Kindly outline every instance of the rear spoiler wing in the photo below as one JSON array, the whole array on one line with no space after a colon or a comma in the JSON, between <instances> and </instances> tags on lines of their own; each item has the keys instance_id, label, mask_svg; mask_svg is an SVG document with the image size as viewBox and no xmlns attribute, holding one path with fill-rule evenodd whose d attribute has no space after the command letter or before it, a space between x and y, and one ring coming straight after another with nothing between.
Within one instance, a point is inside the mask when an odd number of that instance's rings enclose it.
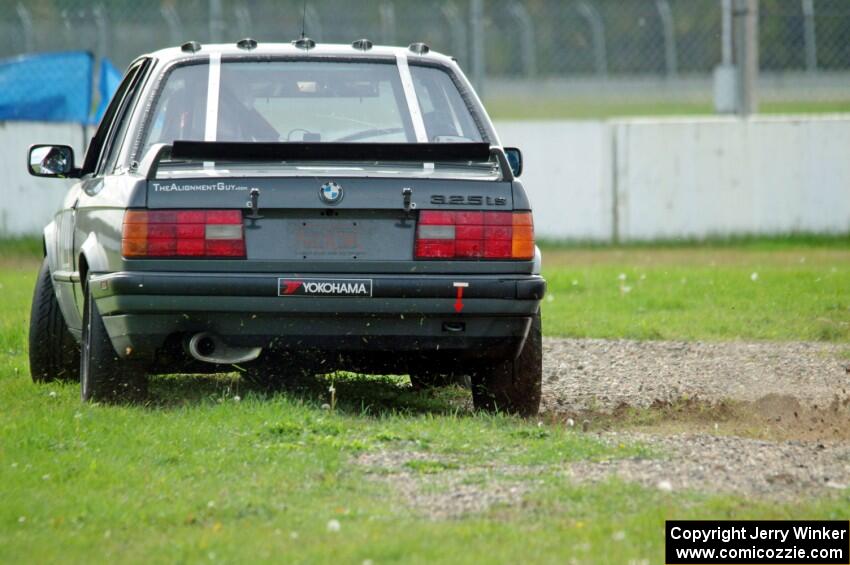
<instances>
[{"instance_id":1,"label":"rear spoiler wing","mask_svg":"<svg viewBox=\"0 0 850 565\"><path fill-rule=\"evenodd\" d=\"M229 142L175 141L171 144L155 144L148 151L139 165L134 169L148 180L155 180L161 160L223 161L322 161L337 160L370 162L375 161L416 162L428 163L441 162L482 162L495 158L499 165L503 180L512 181L514 177L502 147L492 147L487 143L344 143L322 142Z\"/></svg>"}]
</instances>

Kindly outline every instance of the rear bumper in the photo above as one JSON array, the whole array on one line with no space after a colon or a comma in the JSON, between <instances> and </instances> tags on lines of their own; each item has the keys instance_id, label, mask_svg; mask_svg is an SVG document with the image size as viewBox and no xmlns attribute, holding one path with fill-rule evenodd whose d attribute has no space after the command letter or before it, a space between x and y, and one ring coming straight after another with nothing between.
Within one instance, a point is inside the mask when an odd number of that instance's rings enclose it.
<instances>
[{"instance_id":1,"label":"rear bumper","mask_svg":"<svg viewBox=\"0 0 850 565\"><path fill-rule=\"evenodd\" d=\"M502 356L519 350L547 286L540 276L426 275L332 275L310 274L311 279L357 278L371 281L371 297L279 296L279 280L288 274L208 274L120 272L91 277L92 293L117 352L123 357L154 359L169 339L205 331L214 332L233 345L291 350L308 349L345 352L361 351L404 353L447 351L473 357ZM466 284L458 311L457 283Z\"/></svg>"}]
</instances>

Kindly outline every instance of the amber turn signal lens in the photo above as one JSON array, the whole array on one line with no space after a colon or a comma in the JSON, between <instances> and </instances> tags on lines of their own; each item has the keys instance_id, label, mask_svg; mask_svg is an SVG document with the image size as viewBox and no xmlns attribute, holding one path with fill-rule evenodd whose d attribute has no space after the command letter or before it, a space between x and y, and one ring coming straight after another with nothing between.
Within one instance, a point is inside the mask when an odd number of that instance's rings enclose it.
<instances>
[{"instance_id":1,"label":"amber turn signal lens","mask_svg":"<svg viewBox=\"0 0 850 565\"><path fill-rule=\"evenodd\" d=\"M535 249L532 214L529 212L518 212L513 214L512 254L512 258L517 259L528 260L534 258Z\"/></svg>"}]
</instances>

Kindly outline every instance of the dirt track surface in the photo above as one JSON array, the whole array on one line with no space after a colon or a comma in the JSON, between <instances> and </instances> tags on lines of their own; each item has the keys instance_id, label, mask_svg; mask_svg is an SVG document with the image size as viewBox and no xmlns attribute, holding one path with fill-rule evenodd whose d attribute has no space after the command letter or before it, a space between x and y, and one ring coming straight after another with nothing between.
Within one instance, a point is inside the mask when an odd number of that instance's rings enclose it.
<instances>
[{"instance_id":1,"label":"dirt track surface","mask_svg":"<svg viewBox=\"0 0 850 565\"><path fill-rule=\"evenodd\" d=\"M686 490L728 494L787 501L806 496L826 496L850 489L850 443L842 442L824 443L796 441L768 441L741 437L686 433L674 435L663 435L640 433L603 433L602 438L609 442L637 441L652 445L660 451L661 458L619 459L600 462L581 462L570 465L568 476L579 482L594 482L614 476L652 488L668 491Z\"/></svg>"},{"instance_id":2,"label":"dirt track surface","mask_svg":"<svg viewBox=\"0 0 850 565\"><path fill-rule=\"evenodd\" d=\"M789 499L847 491L850 486L850 362L847 345L811 343L760 343L642 342L622 340L547 339L544 344L544 380L543 413L569 425L584 428L610 442L638 441L651 445L662 454L660 458L586 462L570 465L567 473L576 481L597 481L613 476L663 490L684 489L777 499Z\"/></svg>"},{"instance_id":3,"label":"dirt track surface","mask_svg":"<svg viewBox=\"0 0 850 565\"><path fill-rule=\"evenodd\" d=\"M813 343L669 342L553 338L544 340L543 398L540 419L590 434L614 445L637 442L650 446L655 456L553 464L534 472L559 475L578 484L600 482L614 477L666 492L692 491L782 502L850 493L850 345ZM486 510L495 504L518 505L536 485L526 477L528 470L493 462L479 468L465 467L432 475L418 475L405 466L411 459L440 459L433 454L381 452L363 455L356 460L393 488L411 508L437 521ZM467 481L469 474L486 476L487 480Z\"/></svg>"},{"instance_id":4,"label":"dirt track surface","mask_svg":"<svg viewBox=\"0 0 850 565\"><path fill-rule=\"evenodd\" d=\"M758 343L724 342L719 343L643 341L587 339L553 339L544 340L543 410L550 412L579 412L587 410L612 410L622 405L643 407L690 398L698 398L707 402L733 400L755 402L770 395L794 398L804 407L827 406L837 398L850 397L850 360L843 354L850 350L850 345L770 342Z\"/></svg>"}]
</instances>

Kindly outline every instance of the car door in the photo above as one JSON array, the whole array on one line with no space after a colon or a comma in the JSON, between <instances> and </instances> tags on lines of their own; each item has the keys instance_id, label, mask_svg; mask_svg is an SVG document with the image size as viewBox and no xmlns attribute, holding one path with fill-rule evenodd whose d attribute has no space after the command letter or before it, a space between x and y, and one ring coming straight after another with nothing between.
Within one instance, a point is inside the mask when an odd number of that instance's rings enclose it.
<instances>
[{"instance_id":1,"label":"car door","mask_svg":"<svg viewBox=\"0 0 850 565\"><path fill-rule=\"evenodd\" d=\"M77 277L74 264L73 247L74 217L79 196L81 183L77 181L71 187L63 200L62 207L54 216L55 231L53 237L46 240L46 244L51 246L48 256L51 260L50 269L61 310L68 326L72 333L77 334L81 326L80 314L74 307L75 301L73 284Z\"/></svg>"},{"instance_id":2,"label":"car door","mask_svg":"<svg viewBox=\"0 0 850 565\"><path fill-rule=\"evenodd\" d=\"M69 228L74 235L61 240L72 248L70 252L77 276L72 279L77 310L81 319L84 303L84 282L80 266L81 248L92 228L90 220L86 212L103 204L101 194L104 187L105 177L110 174L115 164L115 156L120 148L121 140L126 128L122 127L127 121L144 79L151 65L151 58L143 58L134 62L129 68L114 95L88 148L82 170L82 177L77 186L76 200L71 205L72 212L69 216ZM85 202L84 209L80 207L81 200Z\"/></svg>"}]
</instances>

